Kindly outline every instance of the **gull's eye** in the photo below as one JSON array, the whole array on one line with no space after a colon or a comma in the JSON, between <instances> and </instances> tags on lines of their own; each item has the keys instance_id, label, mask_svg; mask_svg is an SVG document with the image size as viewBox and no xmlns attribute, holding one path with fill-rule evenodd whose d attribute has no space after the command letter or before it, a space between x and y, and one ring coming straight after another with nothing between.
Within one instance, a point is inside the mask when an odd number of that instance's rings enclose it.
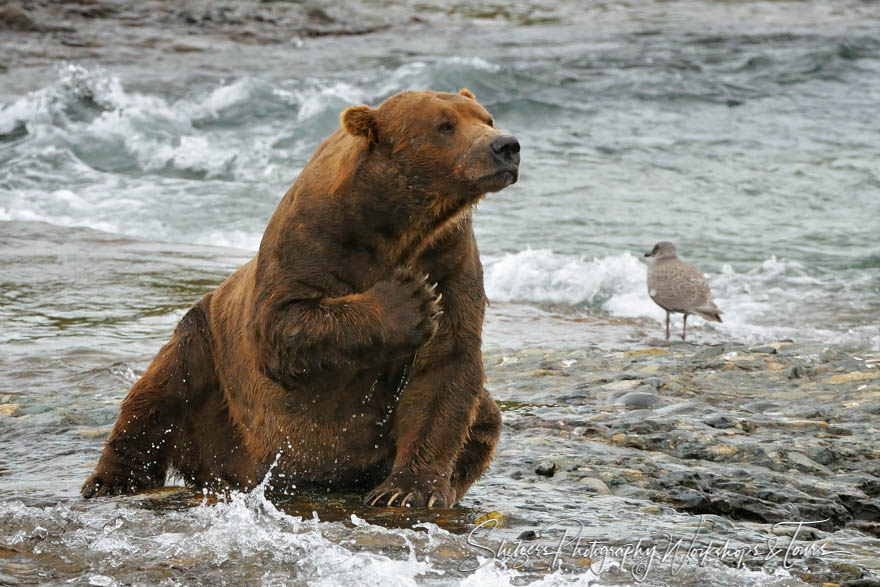
<instances>
[{"instance_id":1,"label":"gull's eye","mask_svg":"<svg viewBox=\"0 0 880 587\"><path fill-rule=\"evenodd\" d=\"M453 134L455 131L455 127L452 123L448 122L442 122L438 127L438 132L445 134Z\"/></svg>"}]
</instances>

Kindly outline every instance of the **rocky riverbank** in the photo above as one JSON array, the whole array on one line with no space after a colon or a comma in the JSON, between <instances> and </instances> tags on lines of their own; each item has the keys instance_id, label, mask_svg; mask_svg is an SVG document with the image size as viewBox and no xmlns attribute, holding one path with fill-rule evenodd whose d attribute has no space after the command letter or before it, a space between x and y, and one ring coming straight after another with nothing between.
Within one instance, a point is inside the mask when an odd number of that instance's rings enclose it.
<instances>
[{"instance_id":1,"label":"rocky riverbank","mask_svg":"<svg viewBox=\"0 0 880 587\"><path fill-rule=\"evenodd\" d=\"M505 414L505 432L491 479L502 485L504 476L517 481L526 496L553 494L540 521L571 512L564 501L577 502L577 510L591 509L591 503L616 498L619 510L636 509L647 516L662 516L664 511L701 515L720 533L715 540L755 533L751 540L791 531L790 522L812 522L799 531L797 538L851 553L835 560L802 560L796 574L809 581L876 581L880 567L880 444L880 357L776 341L762 346L669 344L621 350L590 348L568 352L546 349L486 353L488 383ZM534 505L520 499L517 506L535 510Z\"/></svg>"}]
</instances>

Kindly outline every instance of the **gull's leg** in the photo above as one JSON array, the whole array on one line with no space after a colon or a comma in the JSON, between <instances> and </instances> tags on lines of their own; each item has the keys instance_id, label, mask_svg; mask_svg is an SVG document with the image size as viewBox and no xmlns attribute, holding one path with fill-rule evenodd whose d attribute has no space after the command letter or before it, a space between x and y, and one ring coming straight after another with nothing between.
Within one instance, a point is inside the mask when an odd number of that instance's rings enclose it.
<instances>
[{"instance_id":1,"label":"gull's leg","mask_svg":"<svg viewBox=\"0 0 880 587\"><path fill-rule=\"evenodd\" d=\"M666 340L669 340L670 336L670 312L666 310Z\"/></svg>"},{"instance_id":2,"label":"gull's leg","mask_svg":"<svg viewBox=\"0 0 880 587\"><path fill-rule=\"evenodd\" d=\"M686 341L686 329L687 313L685 313L684 316L683 326L682 341Z\"/></svg>"}]
</instances>

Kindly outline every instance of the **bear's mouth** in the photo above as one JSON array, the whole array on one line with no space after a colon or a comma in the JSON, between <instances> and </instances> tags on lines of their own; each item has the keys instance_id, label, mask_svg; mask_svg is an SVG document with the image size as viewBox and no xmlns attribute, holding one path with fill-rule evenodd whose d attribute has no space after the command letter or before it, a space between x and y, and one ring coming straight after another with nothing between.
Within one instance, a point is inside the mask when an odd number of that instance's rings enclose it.
<instances>
[{"instance_id":1,"label":"bear's mouth","mask_svg":"<svg viewBox=\"0 0 880 587\"><path fill-rule=\"evenodd\" d=\"M506 167L484 177L479 180L480 184L487 187L491 191L498 191L517 182L518 178L518 168L512 166Z\"/></svg>"}]
</instances>

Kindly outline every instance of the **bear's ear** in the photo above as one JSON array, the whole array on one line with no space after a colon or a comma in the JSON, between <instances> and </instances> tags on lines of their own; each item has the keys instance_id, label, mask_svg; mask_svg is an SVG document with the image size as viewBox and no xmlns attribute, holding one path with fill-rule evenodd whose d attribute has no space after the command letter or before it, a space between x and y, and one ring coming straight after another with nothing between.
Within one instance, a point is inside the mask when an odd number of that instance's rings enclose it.
<instances>
[{"instance_id":1,"label":"bear's ear","mask_svg":"<svg viewBox=\"0 0 880 587\"><path fill-rule=\"evenodd\" d=\"M376 122L373 110L367 105L349 107L341 114L341 122L344 129L350 134L357 137L363 137L367 138L372 142L378 142L378 135Z\"/></svg>"},{"instance_id":2,"label":"bear's ear","mask_svg":"<svg viewBox=\"0 0 880 587\"><path fill-rule=\"evenodd\" d=\"M459 92L459 95L469 98L475 101L476 101L476 97L475 96L471 91L466 88L462 88Z\"/></svg>"}]
</instances>

